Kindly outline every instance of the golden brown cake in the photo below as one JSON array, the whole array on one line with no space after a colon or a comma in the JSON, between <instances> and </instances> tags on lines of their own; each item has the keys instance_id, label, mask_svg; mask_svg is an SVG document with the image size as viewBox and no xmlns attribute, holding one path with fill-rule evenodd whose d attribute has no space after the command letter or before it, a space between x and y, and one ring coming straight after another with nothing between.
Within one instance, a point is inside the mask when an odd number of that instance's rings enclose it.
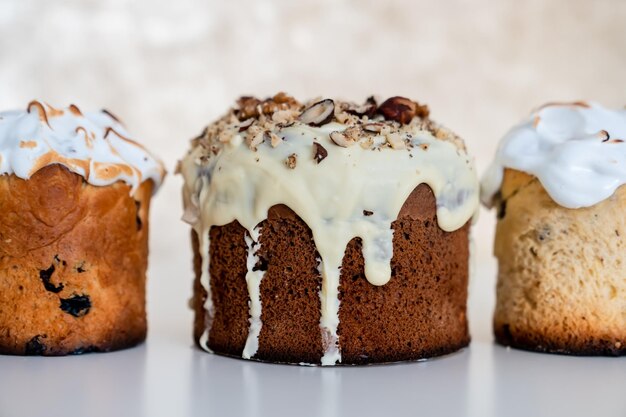
<instances>
[{"instance_id":1,"label":"golden brown cake","mask_svg":"<svg viewBox=\"0 0 626 417\"><path fill-rule=\"evenodd\" d=\"M150 199L165 174L161 164L139 145L129 139L120 124L107 113L83 114L74 106L61 111L34 101L25 112L0 112L0 256L0 353L22 355L60 355L115 350L136 345L146 338L145 285L148 251L148 218Z\"/></svg>"},{"instance_id":2,"label":"golden brown cake","mask_svg":"<svg viewBox=\"0 0 626 417\"><path fill-rule=\"evenodd\" d=\"M498 261L497 302L494 319L495 340L504 345L536 351L583 355L622 355L626 353L626 284L624 280L626 223L626 191L622 185L626 180L624 173L626 146L621 138L626 138L626 111L612 111L595 104L574 103L545 106L534 112L528 121L513 129L503 140L494 164L483 180L483 197L485 202L496 207L498 214L494 251Z\"/></svg>"},{"instance_id":3,"label":"golden brown cake","mask_svg":"<svg viewBox=\"0 0 626 417\"><path fill-rule=\"evenodd\" d=\"M372 97L361 105L330 99L316 100L303 104L282 93L264 101L245 97L221 119L212 124L192 143L192 149L178 167L184 176L185 221L193 225L195 338L200 348L220 354L272 362L331 365L388 362L426 358L452 352L469 344L466 313L470 221L478 205L478 184L471 160L460 138L429 119L427 107L398 96L379 104Z\"/></svg>"}]
</instances>

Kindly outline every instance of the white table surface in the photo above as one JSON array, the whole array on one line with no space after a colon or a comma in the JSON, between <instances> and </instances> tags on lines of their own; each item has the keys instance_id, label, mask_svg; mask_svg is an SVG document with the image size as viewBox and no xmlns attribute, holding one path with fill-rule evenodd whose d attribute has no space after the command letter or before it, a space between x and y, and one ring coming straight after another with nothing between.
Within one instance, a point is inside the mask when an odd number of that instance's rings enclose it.
<instances>
[{"instance_id":1,"label":"white table surface","mask_svg":"<svg viewBox=\"0 0 626 417\"><path fill-rule=\"evenodd\" d=\"M429 361L380 366L322 368L264 364L210 355L193 347L190 335L192 313L185 308L188 287L182 277L173 291L158 283L168 273L164 268L153 274L150 295L151 309L151 328L147 343L127 351L58 358L0 356L0 417L27 416L273 416L399 416L403 415L444 416L586 416L626 416L626 358L585 358L533 353L503 348L492 343L489 324L493 298L491 289L495 267L492 263L478 269L470 289L470 310L473 338L471 346L458 353Z\"/></svg>"}]
</instances>

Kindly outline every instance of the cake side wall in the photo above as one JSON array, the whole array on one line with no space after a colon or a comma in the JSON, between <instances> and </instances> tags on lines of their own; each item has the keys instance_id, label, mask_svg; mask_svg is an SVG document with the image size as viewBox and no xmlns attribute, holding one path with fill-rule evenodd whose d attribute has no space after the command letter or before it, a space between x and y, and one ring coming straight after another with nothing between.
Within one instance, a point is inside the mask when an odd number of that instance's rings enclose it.
<instances>
[{"instance_id":1,"label":"cake side wall","mask_svg":"<svg viewBox=\"0 0 626 417\"><path fill-rule=\"evenodd\" d=\"M322 339L320 329L321 303L319 293L321 289L322 279L317 268L319 260L310 228L295 213L285 206L276 206L271 208L266 221L262 222L259 253L260 263L258 267L267 270L261 282L262 325L256 358L276 362L319 364L323 354Z\"/></svg>"},{"instance_id":2,"label":"cake side wall","mask_svg":"<svg viewBox=\"0 0 626 417\"><path fill-rule=\"evenodd\" d=\"M79 176L58 165L52 165L40 170L27 181L11 175L0 176L0 352L12 354L58 355L93 351L108 351L136 345L145 339L147 329L145 305L145 285L148 250L148 218L152 181L144 182L131 198L129 186L119 182L109 186L100 187L89 185Z\"/></svg>"},{"instance_id":3,"label":"cake side wall","mask_svg":"<svg viewBox=\"0 0 626 417\"><path fill-rule=\"evenodd\" d=\"M626 221L623 211L626 204L626 189L622 187L610 198L589 208L567 209L555 204L536 178L509 169L505 174L502 189L506 199L500 203L495 243L495 253L499 264L496 311L494 317L494 329L497 341L502 344L532 350L585 355L626 355L626 285L624 281Z\"/></svg>"},{"instance_id":4,"label":"cake side wall","mask_svg":"<svg viewBox=\"0 0 626 417\"><path fill-rule=\"evenodd\" d=\"M444 232L437 226L434 195L428 186L420 185L410 196L395 224L393 271L395 275L389 283L378 287L371 284L365 279L359 241L354 239L348 247L343 261L340 316L340 343L344 364L355 364L417 359L449 353L467 345L469 341L466 311L468 268L468 243L469 223L453 233ZM323 352L319 323L321 278L317 270L318 258L310 229L294 212L284 206L275 206L270 211L268 219L260 224L259 268L266 271L261 283L262 326L259 338L259 348L254 359L276 362L304 363L319 363ZM209 348L218 353L241 356L248 329L248 302L246 284L246 256L245 231L237 222L211 229L211 289L214 295L215 318L209 337ZM198 282L200 263L196 254L196 271L195 298L196 320L195 339L199 340L204 322L203 299L206 295ZM218 296L221 287L237 287L237 292L226 297ZM216 331L215 326L220 314L233 318ZM215 268L216 262L223 262L223 257L234 261L228 268Z\"/></svg>"},{"instance_id":5,"label":"cake side wall","mask_svg":"<svg viewBox=\"0 0 626 417\"><path fill-rule=\"evenodd\" d=\"M221 227L211 227L210 236L209 257L210 285L214 310L214 314L208 338L208 347L213 351L236 356L241 356L247 338L249 325L248 292L245 276L247 270L246 265L247 249L244 238L246 231L239 223L234 222ZM201 314L205 314L204 309Z\"/></svg>"},{"instance_id":6,"label":"cake side wall","mask_svg":"<svg viewBox=\"0 0 626 417\"><path fill-rule=\"evenodd\" d=\"M468 244L469 222L462 228L450 233L442 231L437 224L435 208L435 198L430 188L423 183L415 189L407 200L393 226L394 230L392 268L392 277L389 283L382 286L375 286L368 283L364 275L363 259L360 239L354 239L348 247L342 266L340 293L341 300L339 332L343 363L358 364L410 360L441 355L455 351L467 345L470 341L466 314L469 248Z\"/></svg>"}]
</instances>

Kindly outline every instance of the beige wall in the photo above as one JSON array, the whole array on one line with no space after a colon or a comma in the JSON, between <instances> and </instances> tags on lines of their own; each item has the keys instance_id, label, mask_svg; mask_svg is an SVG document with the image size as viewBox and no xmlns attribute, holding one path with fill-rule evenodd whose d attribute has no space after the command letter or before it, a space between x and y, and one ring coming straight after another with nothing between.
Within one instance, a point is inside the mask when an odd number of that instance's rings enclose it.
<instances>
[{"instance_id":1,"label":"beige wall","mask_svg":"<svg viewBox=\"0 0 626 417\"><path fill-rule=\"evenodd\" d=\"M190 1L0 0L0 108L24 107L33 98L41 98L57 105L75 103L84 108L107 107L122 117L130 129L166 161L170 172L187 147L186 141L241 94L267 95L282 89L302 98L324 94L360 100L373 92L382 96L403 94L431 105L433 117L463 135L483 172L501 135L533 107L550 100L592 99L614 107L626 105L626 0L494 1L327 1ZM187 278L189 270L186 226L178 221L180 179L171 175L155 203L152 243L153 253L152 270ZM490 262L492 213L483 213L479 225L478 248L479 262Z\"/></svg>"}]
</instances>

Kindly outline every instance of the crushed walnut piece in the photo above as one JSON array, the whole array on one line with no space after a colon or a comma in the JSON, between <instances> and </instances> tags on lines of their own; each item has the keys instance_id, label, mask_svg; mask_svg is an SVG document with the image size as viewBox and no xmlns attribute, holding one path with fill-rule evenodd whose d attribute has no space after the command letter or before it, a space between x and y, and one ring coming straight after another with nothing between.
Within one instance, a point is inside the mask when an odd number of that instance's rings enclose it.
<instances>
[{"instance_id":1,"label":"crushed walnut piece","mask_svg":"<svg viewBox=\"0 0 626 417\"><path fill-rule=\"evenodd\" d=\"M235 113L241 121L251 118L257 118L262 115L272 115L278 111L291 109L295 107L300 107L300 104L292 97L282 92L281 92L270 98L262 101L254 97L246 96L240 98L237 102L238 107L235 111Z\"/></svg>"},{"instance_id":2,"label":"crushed walnut piece","mask_svg":"<svg viewBox=\"0 0 626 417\"><path fill-rule=\"evenodd\" d=\"M297 154L294 153L290 155L284 160L285 164L289 169L293 169L296 167L297 161Z\"/></svg>"}]
</instances>

